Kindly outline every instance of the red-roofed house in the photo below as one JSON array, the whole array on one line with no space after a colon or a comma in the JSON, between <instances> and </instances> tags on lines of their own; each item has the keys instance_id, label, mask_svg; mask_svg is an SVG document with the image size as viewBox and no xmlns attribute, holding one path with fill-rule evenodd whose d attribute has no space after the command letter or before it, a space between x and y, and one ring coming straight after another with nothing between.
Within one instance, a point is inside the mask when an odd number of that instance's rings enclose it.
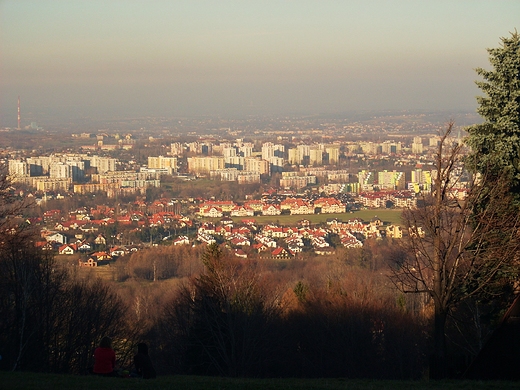
<instances>
[{"instance_id":1,"label":"red-roofed house","mask_svg":"<svg viewBox=\"0 0 520 390\"><path fill-rule=\"evenodd\" d=\"M76 251L73 246L73 245L66 244L59 247L58 252L61 255L71 255L75 253Z\"/></svg>"},{"instance_id":2,"label":"red-roofed house","mask_svg":"<svg viewBox=\"0 0 520 390\"><path fill-rule=\"evenodd\" d=\"M281 247L278 247L271 252L271 257L273 258L280 259L284 259L288 258L293 255L293 253Z\"/></svg>"}]
</instances>

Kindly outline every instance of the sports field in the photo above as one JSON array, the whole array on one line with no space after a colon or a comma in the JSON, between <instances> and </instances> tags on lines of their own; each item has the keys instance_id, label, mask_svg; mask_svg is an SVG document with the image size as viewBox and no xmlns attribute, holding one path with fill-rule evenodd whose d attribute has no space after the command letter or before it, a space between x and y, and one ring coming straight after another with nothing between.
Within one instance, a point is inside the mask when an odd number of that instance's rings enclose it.
<instances>
[{"instance_id":1,"label":"sports field","mask_svg":"<svg viewBox=\"0 0 520 390\"><path fill-rule=\"evenodd\" d=\"M293 215L265 216L257 216L248 218L240 217L234 217L233 219L238 222L244 219L253 219L260 224L273 223L284 225L294 225L299 221L304 219L309 220L313 224L317 224L324 223L328 220L333 219L337 219L345 222L353 218L360 218L364 221L369 221L375 217L377 217L382 220L384 224L402 224L401 218L402 210L394 209L374 209L372 210L363 210L350 213L330 214Z\"/></svg>"}]
</instances>

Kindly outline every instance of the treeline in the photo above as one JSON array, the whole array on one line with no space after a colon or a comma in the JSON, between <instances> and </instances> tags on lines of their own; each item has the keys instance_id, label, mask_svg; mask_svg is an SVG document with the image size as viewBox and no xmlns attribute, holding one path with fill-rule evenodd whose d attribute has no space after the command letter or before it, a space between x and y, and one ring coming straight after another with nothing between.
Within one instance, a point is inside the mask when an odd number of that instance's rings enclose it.
<instances>
[{"instance_id":1,"label":"treeline","mask_svg":"<svg viewBox=\"0 0 520 390\"><path fill-rule=\"evenodd\" d=\"M159 374L184 374L263 377L333 377L411 379L427 375L432 346L431 333L433 313L431 299L425 294L404 294L392 283L391 270L408 255L396 240L367 240L361 249L339 249L331 256L310 256L280 261L258 258L239 259L224 247L215 245L190 247L158 246L119 259L112 265L113 281L97 279L94 270L61 267L51 255L36 249L32 243L35 233L27 225L11 234L3 234L0 249L0 363L1 369L83 374L93 365L93 351L104 335L112 336L120 368L131 368L136 343L149 342L151 354ZM470 301L451 314L447 329L449 343L451 376L460 375L479 349L492 328L501 308Z\"/></svg>"},{"instance_id":2,"label":"treeline","mask_svg":"<svg viewBox=\"0 0 520 390\"><path fill-rule=\"evenodd\" d=\"M204 271L181 287L165 307L164 312L149 333L156 337L157 359L165 372L207 375L276 377L416 378L422 375L425 363L427 340L424 333L425 322L402 306L384 276L368 270L350 269L334 262L323 265L323 269L313 269L311 276L303 267L293 272L291 280L269 272L262 264L238 260L229 256L214 244L202 256Z\"/></svg>"},{"instance_id":3,"label":"treeline","mask_svg":"<svg viewBox=\"0 0 520 390\"><path fill-rule=\"evenodd\" d=\"M0 351L1 358L0 364L3 369L69 373L77 373L84 372L91 362L92 348L102 335L111 334L132 335L132 328L125 319L126 309L122 300L111 287L98 280L80 279L60 268L51 256L40 250L36 249L33 240L34 232L27 228L15 233L2 234L0 249Z\"/></svg>"},{"instance_id":4,"label":"treeline","mask_svg":"<svg viewBox=\"0 0 520 390\"><path fill-rule=\"evenodd\" d=\"M93 351L102 337L107 334L113 338L120 366L130 368L136 343L147 341L159 373L268 377L347 377L370 378L417 378L424 374L428 352L427 319L418 307L404 299L387 278L377 244L368 245L365 250L346 251L330 258L278 261L255 259L239 259L223 248L214 245L207 247L156 247L116 262L116 281L106 282L73 268L68 270L58 265L52 256L34 248L32 231L27 227L14 234L3 234L0 255L0 364L2 369L85 374L93 364Z\"/></svg>"}]
</instances>

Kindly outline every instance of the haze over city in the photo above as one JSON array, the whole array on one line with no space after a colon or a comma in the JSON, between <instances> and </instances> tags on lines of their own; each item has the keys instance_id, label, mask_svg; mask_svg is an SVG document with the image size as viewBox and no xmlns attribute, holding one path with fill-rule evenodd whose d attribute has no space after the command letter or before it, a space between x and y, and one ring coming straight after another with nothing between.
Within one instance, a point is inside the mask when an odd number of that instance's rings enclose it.
<instances>
[{"instance_id":1,"label":"haze over city","mask_svg":"<svg viewBox=\"0 0 520 390\"><path fill-rule=\"evenodd\" d=\"M233 1L113 1L3 0L0 4L0 105L0 127L16 127L17 96L21 96L22 116L30 114L32 119L51 117L70 119L85 117L107 118L116 117L196 115L306 114L346 112L356 110L443 110L449 113L461 110L474 112L479 91L475 85L477 67L489 68L487 48L497 46L500 38L513 30L520 14L520 2L513 0L489 1Z\"/></svg>"},{"instance_id":2,"label":"haze over city","mask_svg":"<svg viewBox=\"0 0 520 390\"><path fill-rule=\"evenodd\" d=\"M225 388L404 389L514 388L519 379L520 321L520 0L263 0L0 0L0 382L3 388L120 388L115 382L124 379L124 388Z\"/></svg>"}]
</instances>

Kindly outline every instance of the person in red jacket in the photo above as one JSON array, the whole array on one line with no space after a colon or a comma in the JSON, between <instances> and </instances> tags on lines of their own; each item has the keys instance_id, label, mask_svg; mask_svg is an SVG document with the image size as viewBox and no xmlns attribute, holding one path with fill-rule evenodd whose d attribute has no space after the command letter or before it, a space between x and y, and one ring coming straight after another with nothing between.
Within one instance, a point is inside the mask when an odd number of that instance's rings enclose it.
<instances>
[{"instance_id":1,"label":"person in red jacket","mask_svg":"<svg viewBox=\"0 0 520 390\"><path fill-rule=\"evenodd\" d=\"M94 358L95 360L93 369L93 373L98 375L109 376L115 376L115 353L111 346L111 339L105 335L102 339L98 348L95 349L94 354Z\"/></svg>"}]
</instances>

